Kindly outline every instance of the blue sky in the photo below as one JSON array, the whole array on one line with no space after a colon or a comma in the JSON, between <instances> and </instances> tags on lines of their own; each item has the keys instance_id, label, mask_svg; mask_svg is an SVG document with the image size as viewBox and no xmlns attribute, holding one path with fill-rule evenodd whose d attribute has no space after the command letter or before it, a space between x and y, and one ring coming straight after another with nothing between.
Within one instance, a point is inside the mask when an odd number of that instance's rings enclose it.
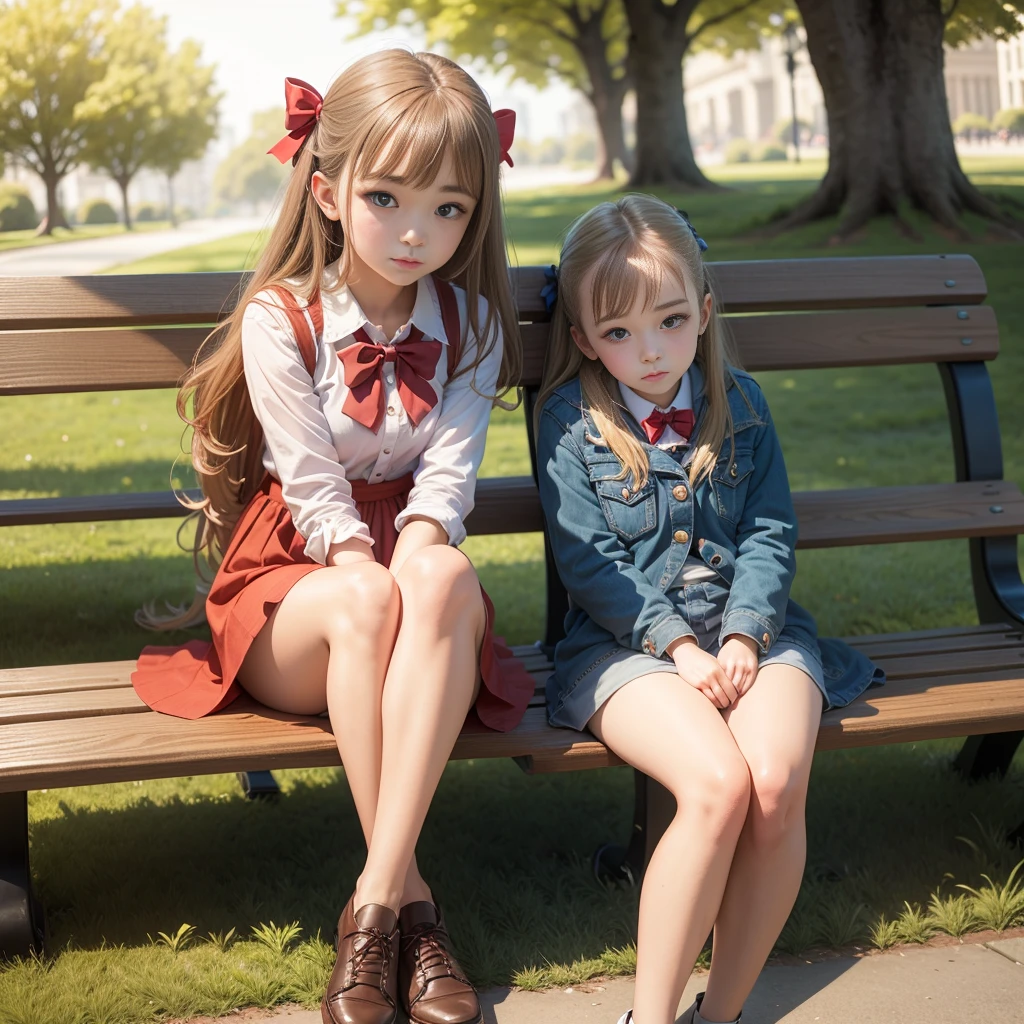
<instances>
[{"instance_id":1,"label":"blue sky","mask_svg":"<svg viewBox=\"0 0 1024 1024\"><path fill-rule=\"evenodd\" d=\"M167 15L172 46L189 36L202 44L205 61L218 65L218 86L226 93L222 108L223 124L232 131L236 143L246 136L252 112L283 104L283 79L287 76L302 78L323 91L344 66L370 50L396 44L423 47L423 38L403 28L350 41L351 24L333 17L334 0L168 0L142 0L157 13ZM559 113L575 100L575 94L559 84L541 93L525 85L509 86L494 76L473 72L496 106L512 106L520 115L524 129L529 124L529 134L538 139L559 134Z\"/></svg>"}]
</instances>

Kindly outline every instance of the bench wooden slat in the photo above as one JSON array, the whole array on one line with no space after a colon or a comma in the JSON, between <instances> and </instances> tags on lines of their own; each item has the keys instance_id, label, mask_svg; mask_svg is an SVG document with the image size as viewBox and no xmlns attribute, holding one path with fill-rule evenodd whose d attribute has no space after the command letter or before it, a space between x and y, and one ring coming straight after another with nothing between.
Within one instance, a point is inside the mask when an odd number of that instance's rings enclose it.
<instances>
[{"instance_id":1,"label":"bench wooden slat","mask_svg":"<svg viewBox=\"0 0 1024 1024\"><path fill-rule=\"evenodd\" d=\"M292 718L261 707L243 697L225 712L193 723L144 710L127 685L133 661L0 671L0 693L20 693L0 701L0 791L263 768L337 765L338 759L326 718ZM1015 627L997 625L919 633L916 654L905 634L889 638L899 651L878 660L892 675L886 687L871 689L849 708L825 714L817 742L820 750L1024 728L1024 639ZM515 757L528 771L565 771L620 763L599 743L587 735L549 727L537 694L521 726L510 735L468 729L457 742L455 758ZM106 683L91 689L57 693L56 680L73 676L79 684ZM83 717L55 719L54 710L60 703ZM964 648L964 640L992 638L994 647ZM957 649L942 653L936 645L943 634ZM535 647L516 651L541 666ZM852 640L864 650L882 639ZM50 689L32 691L31 679ZM543 667L534 674L539 684L547 672Z\"/></svg>"},{"instance_id":2,"label":"bench wooden slat","mask_svg":"<svg viewBox=\"0 0 1024 1024\"><path fill-rule=\"evenodd\" d=\"M0 526L33 525L60 523L182 517L187 513L170 491L164 492L141 492L107 495L87 495L53 498L8 499L0 501ZM536 489L530 477L480 478L477 485L475 507L466 520L466 528L471 535L531 532L543 530L542 513ZM186 494L195 501L200 495L197 490L187 490Z\"/></svg>"},{"instance_id":3,"label":"bench wooden slat","mask_svg":"<svg viewBox=\"0 0 1024 1024\"><path fill-rule=\"evenodd\" d=\"M798 546L805 549L987 536L1013 535L1024 532L1024 497L1015 483L1007 481L987 481L877 488L798 492L793 495L799 526Z\"/></svg>"},{"instance_id":4,"label":"bench wooden slat","mask_svg":"<svg viewBox=\"0 0 1024 1024\"><path fill-rule=\"evenodd\" d=\"M967 308L952 307L758 315L730 317L726 321L737 345L742 365L750 371L901 364L943 361L973 361L994 359L998 352L998 330L994 311L985 305ZM118 390L177 387L210 327L0 332L0 395ZM524 386L539 386L548 342L548 323L523 324L524 364L521 382Z\"/></svg>"},{"instance_id":5,"label":"bench wooden slat","mask_svg":"<svg viewBox=\"0 0 1024 1024\"><path fill-rule=\"evenodd\" d=\"M799 547L803 549L932 540L1013 535L1024 532L1024 497L1015 482L988 481L878 488L797 492L793 496L799 527ZM0 500L0 526L173 517L185 514L170 492L141 492L128 494ZM543 528L543 517L536 489L530 477L482 478L477 487L476 507L465 523L471 535L535 532Z\"/></svg>"},{"instance_id":6,"label":"bench wooden slat","mask_svg":"<svg viewBox=\"0 0 1024 1024\"><path fill-rule=\"evenodd\" d=\"M711 263L716 289L723 309L730 312L853 308L913 305L976 304L984 300L987 286L974 258L964 255L830 258ZM214 323L231 308L242 275L237 272L178 274L108 275L73 277L0 278L0 331L65 328L197 324ZM524 267L512 271L513 291L522 320L546 320L548 315L540 293L545 283L543 267Z\"/></svg>"}]
</instances>

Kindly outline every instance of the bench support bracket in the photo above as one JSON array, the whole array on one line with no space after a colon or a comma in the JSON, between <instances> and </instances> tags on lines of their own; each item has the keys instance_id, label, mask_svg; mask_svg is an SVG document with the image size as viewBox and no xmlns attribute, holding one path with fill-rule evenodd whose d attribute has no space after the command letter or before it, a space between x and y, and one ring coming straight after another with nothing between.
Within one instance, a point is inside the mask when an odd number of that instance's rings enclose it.
<instances>
[{"instance_id":1,"label":"bench support bracket","mask_svg":"<svg viewBox=\"0 0 1024 1024\"><path fill-rule=\"evenodd\" d=\"M0 959L9 959L15 956L26 956L33 952L42 952L44 936L42 912L32 893L29 860L27 798L27 792L0 793Z\"/></svg>"},{"instance_id":2,"label":"bench support bracket","mask_svg":"<svg viewBox=\"0 0 1024 1024\"><path fill-rule=\"evenodd\" d=\"M950 420L957 481L1003 480L1003 466L1000 431L991 380L985 362L939 363ZM1016 537L973 538L969 541L971 571L979 622L1024 626L1024 583L1021 579ZM955 761L955 768L968 778L976 779L991 775L1005 775L1024 734L1014 732L968 737Z\"/></svg>"},{"instance_id":3,"label":"bench support bracket","mask_svg":"<svg viewBox=\"0 0 1024 1024\"><path fill-rule=\"evenodd\" d=\"M654 849L676 813L676 800L668 790L638 770L634 769L635 798L633 823L628 846L606 844L598 849L593 856L593 870L599 880L639 886Z\"/></svg>"},{"instance_id":4,"label":"bench support bracket","mask_svg":"<svg viewBox=\"0 0 1024 1024\"><path fill-rule=\"evenodd\" d=\"M270 800L280 796L280 789L271 771L267 770L255 770L246 772L237 772L237 777L247 799L252 800Z\"/></svg>"}]
</instances>

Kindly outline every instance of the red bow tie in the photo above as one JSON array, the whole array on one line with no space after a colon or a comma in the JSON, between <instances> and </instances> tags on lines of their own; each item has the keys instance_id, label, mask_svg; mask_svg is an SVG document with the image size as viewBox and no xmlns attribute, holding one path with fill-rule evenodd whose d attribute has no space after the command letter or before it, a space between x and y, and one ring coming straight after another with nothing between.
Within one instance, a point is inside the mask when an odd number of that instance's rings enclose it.
<instances>
[{"instance_id":1,"label":"red bow tie","mask_svg":"<svg viewBox=\"0 0 1024 1024\"><path fill-rule=\"evenodd\" d=\"M655 408L649 416L640 422L651 444L656 444L665 432L666 427L670 427L686 442L689 438L694 426L694 415L692 409L677 410L671 407L666 413Z\"/></svg>"},{"instance_id":2,"label":"red bow tie","mask_svg":"<svg viewBox=\"0 0 1024 1024\"><path fill-rule=\"evenodd\" d=\"M376 433L384 417L386 401L382 379L386 363L393 363L400 399L414 428L437 403L437 395L431 383L442 349L442 342L434 340L425 341L422 332L413 327L407 339L393 346L371 342L361 326L354 334L356 342L337 352L345 370L345 382L350 390L343 406L344 413Z\"/></svg>"}]
</instances>

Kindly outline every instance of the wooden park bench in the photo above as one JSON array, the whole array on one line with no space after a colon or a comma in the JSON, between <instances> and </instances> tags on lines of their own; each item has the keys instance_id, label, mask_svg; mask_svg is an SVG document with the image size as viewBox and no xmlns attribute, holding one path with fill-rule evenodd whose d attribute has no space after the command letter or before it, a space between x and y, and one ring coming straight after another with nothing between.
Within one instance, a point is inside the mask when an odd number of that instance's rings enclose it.
<instances>
[{"instance_id":1,"label":"wooden park bench","mask_svg":"<svg viewBox=\"0 0 1024 1024\"><path fill-rule=\"evenodd\" d=\"M960 755L960 768L980 773L1006 768L1024 727L1024 590L1018 570L1016 536L1024 532L1024 498L1016 485L1003 480L999 427L986 363L998 354L997 325L980 268L966 255L722 263L713 268L719 297L730 321L745 366L752 371L932 362L938 365L947 396L957 483L796 493L801 547L808 548L968 538L979 625L853 640L887 670L889 684L822 718L818 748L829 749L944 737L973 736ZM31 898L27 830L27 790L230 771L338 765L338 754L327 720L277 714L243 697L223 712L194 722L153 713L136 698L130 683L133 661L14 668L0 671L0 954L15 955L41 943L42 916ZM236 296L240 274L207 274L0 280L0 395L174 387L206 334ZM617 758L590 735L547 726L543 690L552 645L559 637L567 598L547 561L547 633L540 644L517 650L537 679L536 695L520 727L507 734L465 730L456 744L453 758L513 757L526 772L551 772L618 765ZM124 494L1 501L0 525L182 516L171 493ZM542 531L542 515L533 478L481 479L468 528L473 535ZM601 872L636 878L672 804L668 795L638 774L635 830L628 849L605 848L596 859ZM541 268L524 268L514 273L526 352L523 379L529 412L537 392L548 331Z\"/></svg>"}]
</instances>

